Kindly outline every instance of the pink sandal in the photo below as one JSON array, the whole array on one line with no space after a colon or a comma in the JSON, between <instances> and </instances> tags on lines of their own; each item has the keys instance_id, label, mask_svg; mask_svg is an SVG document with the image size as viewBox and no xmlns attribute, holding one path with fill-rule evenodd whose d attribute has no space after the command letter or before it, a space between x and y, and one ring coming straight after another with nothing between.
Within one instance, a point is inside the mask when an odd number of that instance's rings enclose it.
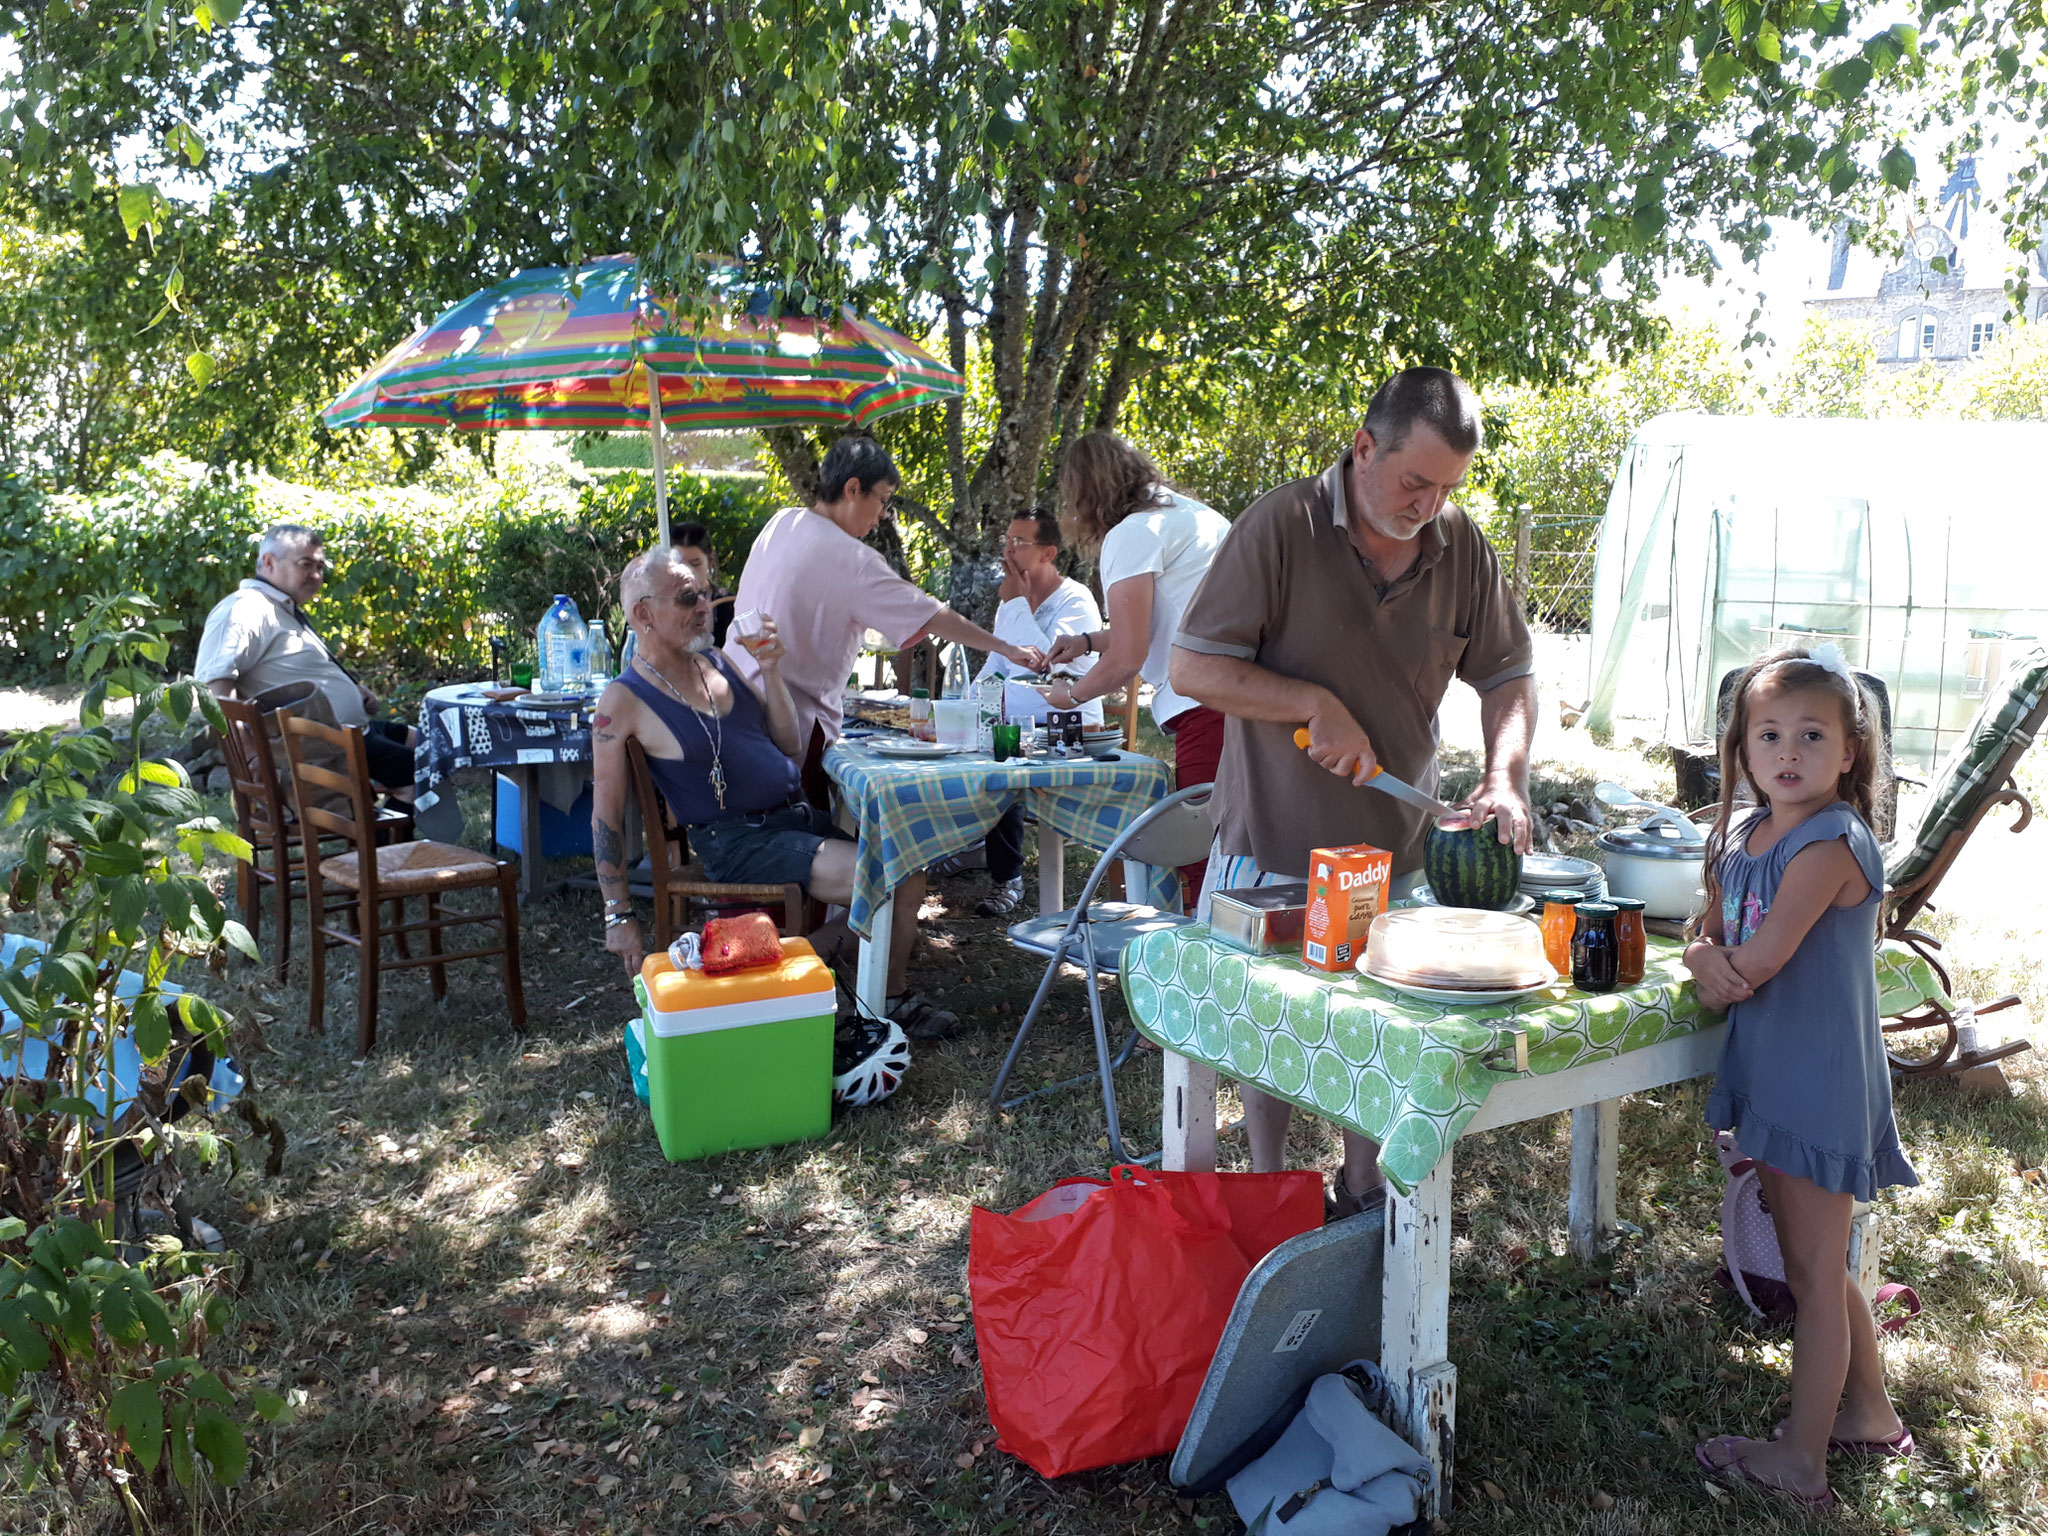
<instances>
[{"instance_id":1,"label":"pink sandal","mask_svg":"<svg viewBox=\"0 0 2048 1536\"><path fill-rule=\"evenodd\" d=\"M1710 1449L1718 1447L1724 1449L1740 1442L1744 1437L1722 1436L1696 1445L1693 1453L1696 1463L1718 1482L1735 1487L1745 1486L1789 1501L1804 1509L1819 1513L1831 1512L1838 1501L1831 1487L1824 1487L1819 1495L1806 1495L1786 1487L1765 1481L1749 1468L1744 1457L1737 1455L1718 1462L1709 1457Z\"/></svg>"}]
</instances>

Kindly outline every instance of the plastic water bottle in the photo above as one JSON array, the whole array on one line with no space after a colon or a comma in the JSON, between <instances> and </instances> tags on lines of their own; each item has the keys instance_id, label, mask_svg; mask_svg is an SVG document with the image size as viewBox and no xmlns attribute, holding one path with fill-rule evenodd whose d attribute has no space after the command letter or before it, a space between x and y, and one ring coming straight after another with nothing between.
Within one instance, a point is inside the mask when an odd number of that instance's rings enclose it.
<instances>
[{"instance_id":1,"label":"plastic water bottle","mask_svg":"<svg viewBox=\"0 0 2048 1536\"><path fill-rule=\"evenodd\" d=\"M968 697L968 677L963 647L956 644L951 647L945 673L942 697L954 699L964 699Z\"/></svg>"},{"instance_id":2,"label":"plastic water bottle","mask_svg":"<svg viewBox=\"0 0 2048 1536\"><path fill-rule=\"evenodd\" d=\"M601 621L594 621L589 625L588 646L588 683L591 691L597 691L609 682L611 675L610 668L611 654L607 632Z\"/></svg>"},{"instance_id":3,"label":"plastic water bottle","mask_svg":"<svg viewBox=\"0 0 2048 1536\"><path fill-rule=\"evenodd\" d=\"M558 594L537 628L538 685L543 692L562 692L583 687L589 679L589 633L577 607L567 595Z\"/></svg>"}]
</instances>

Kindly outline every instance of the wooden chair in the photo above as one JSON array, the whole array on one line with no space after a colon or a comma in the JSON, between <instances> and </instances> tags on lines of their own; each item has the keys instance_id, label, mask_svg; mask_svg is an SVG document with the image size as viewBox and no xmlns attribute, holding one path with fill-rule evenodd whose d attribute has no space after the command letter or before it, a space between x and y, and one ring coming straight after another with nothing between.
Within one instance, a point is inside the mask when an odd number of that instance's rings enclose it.
<instances>
[{"instance_id":1,"label":"wooden chair","mask_svg":"<svg viewBox=\"0 0 2048 1536\"><path fill-rule=\"evenodd\" d=\"M305 882L299 824L279 779L270 723L277 717L245 700L219 700L228 727L216 735L231 782L239 834L252 844L251 858L236 865L237 895L243 922L253 937L260 937L262 887L275 887L275 976L281 984L286 978L289 962L293 899ZM408 842L414 835L411 815L385 807L377 813L378 843Z\"/></svg>"},{"instance_id":2,"label":"wooden chair","mask_svg":"<svg viewBox=\"0 0 2048 1536\"><path fill-rule=\"evenodd\" d=\"M806 934L806 894L801 884L731 884L706 881L692 859L685 829L675 823L654 784L639 740L627 737L626 751L632 790L640 812L651 870L656 948L665 949L689 927L691 904L709 907L740 906L781 907L780 931L789 937Z\"/></svg>"},{"instance_id":3,"label":"wooden chair","mask_svg":"<svg viewBox=\"0 0 2048 1536\"><path fill-rule=\"evenodd\" d=\"M501 956L507 1007L515 1028L524 1028L526 1015L519 964L516 874L511 865L466 848L427 840L379 846L375 802L361 729L334 727L279 711L302 835L309 920L315 929L310 960L309 1029L324 1034L325 951L335 943L355 946L359 956L358 1052L367 1056L375 1042L381 971L426 965L435 999L446 997L446 966L457 961ZM502 928L501 944L453 953L443 952L442 929L453 926L493 924ZM496 887L498 912L451 911L443 902L452 891ZM327 925L326 887L331 884L354 895L355 932ZM384 957L382 939L389 934L399 947L409 932L425 933L427 954ZM312 761L308 747L315 742L339 749L347 770L340 773ZM415 896L424 899L427 917L408 923L405 904ZM348 850L338 855L326 853L323 843L338 839ZM387 902L394 920L383 921Z\"/></svg>"}]
</instances>

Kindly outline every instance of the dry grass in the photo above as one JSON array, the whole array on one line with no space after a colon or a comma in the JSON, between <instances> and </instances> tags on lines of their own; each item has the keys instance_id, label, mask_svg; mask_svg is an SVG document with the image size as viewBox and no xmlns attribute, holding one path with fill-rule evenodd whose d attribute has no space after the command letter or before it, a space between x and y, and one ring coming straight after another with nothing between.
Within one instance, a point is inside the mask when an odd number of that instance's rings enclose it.
<instances>
[{"instance_id":1,"label":"dry grass","mask_svg":"<svg viewBox=\"0 0 2048 1536\"><path fill-rule=\"evenodd\" d=\"M626 1079L619 1031L632 1005L615 963L597 948L594 899L571 892L527 912L530 1032L509 1032L493 972L472 965L436 1008L418 972L388 980L381 1050L368 1063L349 1060L353 993L343 966L324 1039L305 1033L303 985L272 991L254 968L237 968L217 990L263 1024L247 1055L259 1093L293 1135L284 1177L214 1183L203 1205L254 1265L238 1328L222 1346L243 1371L301 1394L299 1422L267 1437L248 1482L209 1517L228 1533L621 1533L645 1531L1086 1533L1236 1530L1224 1499L1177 1500L1157 1462L1046 1483L994 1449L981 1400L964 1274L969 1208L1016 1205L1060 1177L1102 1170L1100 1106L1079 1090L999 1118L984 1106L987 1083L1038 973L970 912L984 876L936 883L912 980L968 1020L961 1039L922 1051L902 1092L814 1143L669 1166ZM2048 1194L2015 1174L2048 1161L2048 1078L2029 1056L2013 1100L1973 1105L1944 1082L1902 1089L1898 1116L1927 1184L1887 1202L1885 1273L1918 1288L1928 1316L1885 1346L1902 1407L1927 1453L1913 1463L1835 1468L1843 1514L1811 1523L1705 1486L1689 1458L1697 1435L1766 1428L1787 1385L1788 1340L1755 1329L1712 1287L1719 1189L1694 1085L1629 1099L1622 1113L1621 1246L1591 1269L1564 1258L1568 1142L1562 1116L1460 1143L1451 1353L1460 1370L1460 1532L2039 1531L2048 1408ZM1027 1081L1078 1069L1088 1057L1084 999L1073 981L1025 1065ZM2042 981L2002 945L1972 946L1960 969L1972 987L2019 986L2040 1018ZM1623 753L1546 760L1541 777L1582 792L1596 771L1653 790L1657 771ZM1124 1119L1137 1145L1157 1134L1158 1058L1144 1053L1122 1077ZM63 1529L64 1512L19 1501L0 1516L7 1530ZM1333 1136L1304 1120L1292 1156L1305 1166L1333 1166ZM2036 922L2010 952L2040 949Z\"/></svg>"}]
</instances>

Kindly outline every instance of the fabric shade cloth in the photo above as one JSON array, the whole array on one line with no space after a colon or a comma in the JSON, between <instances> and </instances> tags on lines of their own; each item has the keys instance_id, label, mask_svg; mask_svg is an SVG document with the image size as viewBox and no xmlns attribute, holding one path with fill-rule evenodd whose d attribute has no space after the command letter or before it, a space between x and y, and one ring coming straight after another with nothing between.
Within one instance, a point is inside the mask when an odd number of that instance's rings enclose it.
<instances>
[{"instance_id":1,"label":"fabric shade cloth","mask_svg":"<svg viewBox=\"0 0 2048 1536\"><path fill-rule=\"evenodd\" d=\"M456 303L396 347L325 410L328 426L438 427L452 429L652 430L662 542L668 542L664 431L814 426L864 429L889 414L965 394L964 379L906 336L843 307L838 317L771 315L769 298L730 269L714 281L702 318L647 292L634 256L615 254L572 268L530 268Z\"/></svg>"},{"instance_id":2,"label":"fabric shade cloth","mask_svg":"<svg viewBox=\"0 0 2048 1536\"><path fill-rule=\"evenodd\" d=\"M1153 1042L1378 1141L1386 1180L1405 1195L1413 1192L1478 1112L1495 1082L1517 1076L1501 1064L1505 1031L1527 1031L1529 1071L1538 1076L1620 1055L1721 1022L1699 1002L1676 940L1651 939L1643 983L1607 994L1587 994L1562 984L1552 993L1486 1007L1444 1005L1404 996L1355 972L1333 975L1309 969L1293 956L1256 956L1216 942L1204 924L1148 933L1127 949L1121 984L1135 1024ZM1886 945L1878 957L1881 1005L1942 993L1930 966L1903 946Z\"/></svg>"}]
</instances>

